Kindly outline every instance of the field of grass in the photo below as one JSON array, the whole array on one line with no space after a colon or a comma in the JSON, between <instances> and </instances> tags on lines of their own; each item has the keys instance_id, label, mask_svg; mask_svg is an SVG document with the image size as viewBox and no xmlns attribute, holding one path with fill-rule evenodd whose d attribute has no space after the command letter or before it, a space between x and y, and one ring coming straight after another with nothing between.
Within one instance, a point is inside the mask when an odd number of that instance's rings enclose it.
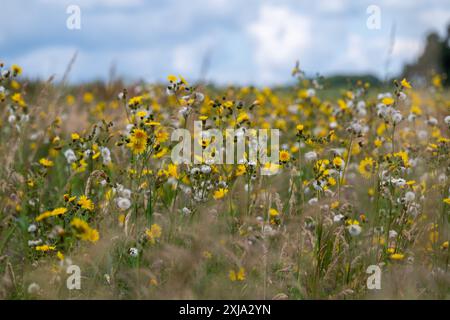
<instances>
[{"instance_id":1,"label":"field of grass","mask_svg":"<svg viewBox=\"0 0 450 320\"><path fill-rule=\"evenodd\" d=\"M387 90L376 89L361 81L352 83L345 89L321 88L320 81L305 79L299 70L292 71L298 85L282 90L247 87L212 88L177 76L168 76L167 83L126 85L116 82L69 86L62 81L30 82L19 66L6 64L1 67L0 92L0 299L368 299L448 299L450 293L449 246L450 182L450 100L438 74L434 76L429 87L417 88L405 79L390 83ZM194 121L202 121L204 129L280 129L280 162L274 163L243 161L232 164L185 164L172 162L171 153L178 141L171 140L172 131L179 128L192 129ZM192 145L199 144L206 153L216 153L208 136L193 136ZM72 271L75 265L81 271L80 288L70 289ZM379 270L379 287L373 280L371 270ZM261 175L262 169L280 171L273 175Z\"/></svg>"}]
</instances>

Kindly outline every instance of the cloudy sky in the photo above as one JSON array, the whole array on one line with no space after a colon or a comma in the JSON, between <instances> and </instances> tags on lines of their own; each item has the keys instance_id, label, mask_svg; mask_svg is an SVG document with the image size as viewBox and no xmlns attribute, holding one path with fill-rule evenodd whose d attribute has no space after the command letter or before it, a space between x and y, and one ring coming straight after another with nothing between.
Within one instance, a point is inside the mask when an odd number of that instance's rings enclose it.
<instances>
[{"instance_id":1,"label":"cloudy sky","mask_svg":"<svg viewBox=\"0 0 450 320\"><path fill-rule=\"evenodd\" d=\"M387 71L391 74L398 72L404 63L412 61L423 50L423 39L432 29L443 35L450 20L450 1L442 0L261 0L86 0L10 0L0 4L0 60L22 65L26 74L33 77L61 76L74 53L78 55L69 80L76 82L95 79L106 79L112 65L116 66L117 74L130 80L139 78L148 81L162 80L169 74L181 74L193 80L203 76L208 80L223 84L231 83L264 85L283 83L290 79L290 71L296 60L300 60L301 67L310 74L363 73L371 72L381 77L385 75L392 27L395 23L395 43ZM81 12L81 30L71 30L66 27L67 14L66 10L69 5L79 5ZM367 7L374 4L380 8L381 29L369 29Z\"/></svg>"}]
</instances>

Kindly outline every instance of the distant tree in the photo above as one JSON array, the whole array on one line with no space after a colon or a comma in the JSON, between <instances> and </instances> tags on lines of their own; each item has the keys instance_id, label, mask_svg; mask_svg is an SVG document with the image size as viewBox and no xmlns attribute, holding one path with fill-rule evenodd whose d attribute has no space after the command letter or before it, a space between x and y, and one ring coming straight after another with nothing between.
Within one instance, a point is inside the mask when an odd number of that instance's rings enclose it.
<instances>
[{"instance_id":1,"label":"distant tree","mask_svg":"<svg viewBox=\"0 0 450 320\"><path fill-rule=\"evenodd\" d=\"M419 81L424 81L430 77L433 73L437 73L449 75L450 73L450 49L449 45L450 37L450 24L447 29L447 35L442 41L438 34L434 32L429 34L426 39L426 44L423 53L420 55L415 63L405 65L402 73L404 77L411 79L415 79ZM448 85L448 79L446 84Z\"/></svg>"},{"instance_id":2,"label":"distant tree","mask_svg":"<svg viewBox=\"0 0 450 320\"><path fill-rule=\"evenodd\" d=\"M446 82L447 85L450 85L449 74L450 76L450 24L447 28L447 35L443 43L442 61L443 63L443 72L447 75Z\"/></svg>"}]
</instances>

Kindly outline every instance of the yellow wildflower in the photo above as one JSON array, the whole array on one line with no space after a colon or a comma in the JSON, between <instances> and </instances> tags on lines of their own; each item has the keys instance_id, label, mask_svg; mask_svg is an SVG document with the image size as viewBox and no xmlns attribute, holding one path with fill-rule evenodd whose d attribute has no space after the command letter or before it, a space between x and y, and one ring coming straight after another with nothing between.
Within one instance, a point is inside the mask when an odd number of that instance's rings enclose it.
<instances>
[{"instance_id":1,"label":"yellow wildflower","mask_svg":"<svg viewBox=\"0 0 450 320\"><path fill-rule=\"evenodd\" d=\"M55 246L45 245L39 245L41 246L36 246L35 249L36 251L40 251L44 252L51 251L55 250L56 248Z\"/></svg>"},{"instance_id":2,"label":"yellow wildflower","mask_svg":"<svg viewBox=\"0 0 450 320\"><path fill-rule=\"evenodd\" d=\"M153 225L149 228L151 229L146 229L145 233L147 236L150 243L154 244L156 241L156 240L160 238L162 233L162 228L157 224L151 224Z\"/></svg>"},{"instance_id":3,"label":"yellow wildflower","mask_svg":"<svg viewBox=\"0 0 450 320\"><path fill-rule=\"evenodd\" d=\"M232 282L239 281L244 281L246 278L245 269L241 267L238 271L230 270L229 274L229 278Z\"/></svg>"},{"instance_id":4,"label":"yellow wildflower","mask_svg":"<svg viewBox=\"0 0 450 320\"><path fill-rule=\"evenodd\" d=\"M412 88L410 83L405 79L407 78L403 78L402 82L401 80L401 85L406 88L410 89Z\"/></svg>"},{"instance_id":5,"label":"yellow wildflower","mask_svg":"<svg viewBox=\"0 0 450 320\"><path fill-rule=\"evenodd\" d=\"M51 211L47 211L39 215L35 220L38 222L49 217L57 216L62 215L67 212L67 208L61 207L59 208L57 208Z\"/></svg>"},{"instance_id":6,"label":"yellow wildflower","mask_svg":"<svg viewBox=\"0 0 450 320\"><path fill-rule=\"evenodd\" d=\"M364 158L366 159L361 160L361 161L358 168L360 173L364 178L369 179L372 175L373 171L376 166L376 163L372 158L368 157Z\"/></svg>"},{"instance_id":7,"label":"yellow wildflower","mask_svg":"<svg viewBox=\"0 0 450 320\"><path fill-rule=\"evenodd\" d=\"M41 158L39 161L40 164L45 167L52 167L54 166L54 162L46 158Z\"/></svg>"},{"instance_id":8,"label":"yellow wildflower","mask_svg":"<svg viewBox=\"0 0 450 320\"><path fill-rule=\"evenodd\" d=\"M390 255L390 259L395 260L403 260L405 256L403 255L405 254L398 253L394 253Z\"/></svg>"},{"instance_id":9,"label":"yellow wildflower","mask_svg":"<svg viewBox=\"0 0 450 320\"><path fill-rule=\"evenodd\" d=\"M219 188L219 189L215 191L213 196L215 200L221 199L228 193L228 189L224 188Z\"/></svg>"},{"instance_id":10,"label":"yellow wildflower","mask_svg":"<svg viewBox=\"0 0 450 320\"><path fill-rule=\"evenodd\" d=\"M80 196L78 201L77 204L81 206L81 208L89 211L93 211L94 209L94 205L92 201L93 200L88 199L87 196L83 195L81 196Z\"/></svg>"}]
</instances>

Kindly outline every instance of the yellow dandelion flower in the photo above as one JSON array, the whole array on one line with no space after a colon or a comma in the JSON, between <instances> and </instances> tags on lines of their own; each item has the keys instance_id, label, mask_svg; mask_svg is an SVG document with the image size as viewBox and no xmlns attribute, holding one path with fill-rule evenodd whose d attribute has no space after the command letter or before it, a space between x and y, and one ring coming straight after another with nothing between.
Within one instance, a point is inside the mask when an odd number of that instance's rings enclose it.
<instances>
[{"instance_id":1,"label":"yellow dandelion flower","mask_svg":"<svg viewBox=\"0 0 450 320\"><path fill-rule=\"evenodd\" d=\"M336 185L336 183L337 183L335 178L333 177L329 177L328 180L327 179L329 185L332 186Z\"/></svg>"},{"instance_id":2,"label":"yellow dandelion flower","mask_svg":"<svg viewBox=\"0 0 450 320\"><path fill-rule=\"evenodd\" d=\"M238 124L239 123L246 121L249 121L249 117L247 113L245 112L241 112L238 116L236 120Z\"/></svg>"},{"instance_id":3,"label":"yellow dandelion flower","mask_svg":"<svg viewBox=\"0 0 450 320\"><path fill-rule=\"evenodd\" d=\"M99 233L96 229L92 229L88 224L87 222L79 218L74 218L71 222L71 226L76 230L77 234L77 236L86 241L95 242L99 240Z\"/></svg>"},{"instance_id":4,"label":"yellow dandelion flower","mask_svg":"<svg viewBox=\"0 0 450 320\"><path fill-rule=\"evenodd\" d=\"M343 159L338 156L334 158L333 161L332 160L334 166L340 168L344 163Z\"/></svg>"},{"instance_id":5,"label":"yellow dandelion flower","mask_svg":"<svg viewBox=\"0 0 450 320\"><path fill-rule=\"evenodd\" d=\"M270 209L269 210L269 215L271 218L275 218L275 217L279 216L279 212L276 209L272 208Z\"/></svg>"},{"instance_id":6,"label":"yellow dandelion flower","mask_svg":"<svg viewBox=\"0 0 450 320\"><path fill-rule=\"evenodd\" d=\"M158 286L158 284L159 284L157 279L153 277L149 280L149 284L152 286Z\"/></svg>"},{"instance_id":7,"label":"yellow dandelion flower","mask_svg":"<svg viewBox=\"0 0 450 320\"><path fill-rule=\"evenodd\" d=\"M143 110L138 110L140 111L136 112L136 116L140 118L143 118L147 116L147 111Z\"/></svg>"},{"instance_id":8,"label":"yellow dandelion flower","mask_svg":"<svg viewBox=\"0 0 450 320\"><path fill-rule=\"evenodd\" d=\"M14 102L20 106L23 107L27 106L26 105L25 101L22 97L20 93L17 93L13 94L11 98L13 102Z\"/></svg>"},{"instance_id":9,"label":"yellow dandelion flower","mask_svg":"<svg viewBox=\"0 0 450 320\"><path fill-rule=\"evenodd\" d=\"M156 133L156 140L158 143L162 143L168 140L169 138L169 134L165 130L159 129Z\"/></svg>"},{"instance_id":10,"label":"yellow dandelion flower","mask_svg":"<svg viewBox=\"0 0 450 320\"><path fill-rule=\"evenodd\" d=\"M159 152L154 155L153 158L159 159L166 155L169 151L169 149L167 148L162 148Z\"/></svg>"},{"instance_id":11,"label":"yellow dandelion flower","mask_svg":"<svg viewBox=\"0 0 450 320\"><path fill-rule=\"evenodd\" d=\"M150 127L154 127L162 125L161 124L160 122L152 121L148 121L150 122L145 122L145 125Z\"/></svg>"},{"instance_id":12,"label":"yellow dandelion flower","mask_svg":"<svg viewBox=\"0 0 450 320\"><path fill-rule=\"evenodd\" d=\"M213 196L214 198L214 199L218 200L224 198L227 193L228 193L228 189L224 188L219 188L219 189L215 191Z\"/></svg>"},{"instance_id":13,"label":"yellow dandelion flower","mask_svg":"<svg viewBox=\"0 0 450 320\"><path fill-rule=\"evenodd\" d=\"M401 85L406 88L410 89L412 88L410 83L405 79L407 78L403 78L402 82L401 80Z\"/></svg>"},{"instance_id":14,"label":"yellow dandelion flower","mask_svg":"<svg viewBox=\"0 0 450 320\"><path fill-rule=\"evenodd\" d=\"M45 167L52 167L54 166L54 162L46 158L41 158L39 161L40 164Z\"/></svg>"},{"instance_id":15,"label":"yellow dandelion flower","mask_svg":"<svg viewBox=\"0 0 450 320\"><path fill-rule=\"evenodd\" d=\"M71 134L71 138L74 142L75 141L80 139L80 135L77 133L73 133Z\"/></svg>"},{"instance_id":16,"label":"yellow dandelion flower","mask_svg":"<svg viewBox=\"0 0 450 320\"><path fill-rule=\"evenodd\" d=\"M35 249L37 251L46 252L55 250L56 248L55 246L45 245L39 245L41 246L36 246Z\"/></svg>"},{"instance_id":17,"label":"yellow dandelion flower","mask_svg":"<svg viewBox=\"0 0 450 320\"><path fill-rule=\"evenodd\" d=\"M147 141L148 137L147 133L144 130L140 129L135 129L131 135L131 139L134 139L140 141Z\"/></svg>"},{"instance_id":18,"label":"yellow dandelion flower","mask_svg":"<svg viewBox=\"0 0 450 320\"><path fill-rule=\"evenodd\" d=\"M154 244L161 236L162 234L162 229L158 224L154 224L149 228L151 229L146 229L145 233L150 243Z\"/></svg>"},{"instance_id":19,"label":"yellow dandelion flower","mask_svg":"<svg viewBox=\"0 0 450 320\"><path fill-rule=\"evenodd\" d=\"M341 110L346 110L348 108L347 104L344 100L340 99L338 101L338 105Z\"/></svg>"},{"instance_id":20,"label":"yellow dandelion flower","mask_svg":"<svg viewBox=\"0 0 450 320\"><path fill-rule=\"evenodd\" d=\"M174 75L169 75L167 78L168 81L173 83L177 82L178 78Z\"/></svg>"},{"instance_id":21,"label":"yellow dandelion flower","mask_svg":"<svg viewBox=\"0 0 450 320\"><path fill-rule=\"evenodd\" d=\"M14 63L11 67L11 70L15 76L20 75L22 73L22 69L19 65L15 64Z\"/></svg>"},{"instance_id":22,"label":"yellow dandelion flower","mask_svg":"<svg viewBox=\"0 0 450 320\"><path fill-rule=\"evenodd\" d=\"M398 260L403 260L405 256L404 254L398 253L394 253L390 255L390 259L400 261Z\"/></svg>"},{"instance_id":23,"label":"yellow dandelion flower","mask_svg":"<svg viewBox=\"0 0 450 320\"><path fill-rule=\"evenodd\" d=\"M69 95L67 96L66 97L66 101L67 105L71 106L74 105L75 101L75 97L73 95Z\"/></svg>"},{"instance_id":24,"label":"yellow dandelion flower","mask_svg":"<svg viewBox=\"0 0 450 320\"><path fill-rule=\"evenodd\" d=\"M81 208L89 211L93 211L94 209L94 205L92 201L93 200L88 199L87 196L83 195L81 196L80 196L78 201L77 204L81 206Z\"/></svg>"},{"instance_id":25,"label":"yellow dandelion flower","mask_svg":"<svg viewBox=\"0 0 450 320\"><path fill-rule=\"evenodd\" d=\"M239 281L243 281L247 278L246 277L245 269L241 267L238 271L230 270L229 274L229 278L232 282Z\"/></svg>"},{"instance_id":26,"label":"yellow dandelion flower","mask_svg":"<svg viewBox=\"0 0 450 320\"><path fill-rule=\"evenodd\" d=\"M147 147L147 141L138 140L134 139L130 139L132 140L127 144L127 147L131 149L133 153L133 154L138 155L144 153Z\"/></svg>"},{"instance_id":27,"label":"yellow dandelion flower","mask_svg":"<svg viewBox=\"0 0 450 320\"><path fill-rule=\"evenodd\" d=\"M62 261L63 261L65 257L64 258L64 254L60 251L58 251L57 254L57 258Z\"/></svg>"},{"instance_id":28,"label":"yellow dandelion flower","mask_svg":"<svg viewBox=\"0 0 450 320\"><path fill-rule=\"evenodd\" d=\"M100 152L98 152L94 153L94 155L92 157L93 160L95 160L99 158L101 154Z\"/></svg>"},{"instance_id":29,"label":"yellow dandelion flower","mask_svg":"<svg viewBox=\"0 0 450 320\"><path fill-rule=\"evenodd\" d=\"M394 99L389 97L386 97L382 99L382 103L388 106L393 104L395 102Z\"/></svg>"},{"instance_id":30,"label":"yellow dandelion flower","mask_svg":"<svg viewBox=\"0 0 450 320\"><path fill-rule=\"evenodd\" d=\"M371 177L374 170L376 166L376 162L370 157L366 157L365 159L361 160L361 161L358 168L360 173L364 178L368 179Z\"/></svg>"},{"instance_id":31,"label":"yellow dandelion flower","mask_svg":"<svg viewBox=\"0 0 450 320\"><path fill-rule=\"evenodd\" d=\"M377 148L381 147L383 142L382 141L381 139L377 138L376 140L375 138L374 144L376 148Z\"/></svg>"},{"instance_id":32,"label":"yellow dandelion flower","mask_svg":"<svg viewBox=\"0 0 450 320\"><path fill-rule=\"evenodd\" d=\"M340 202L338 201L333 201L335 202L331 203L331 209L335 209L339 207Z\"/></svg>"},{"instance_id":33,"label":"yellow dandelion flower","mask_svg":"<svg viewBox=\"0 0 450 320\"><path fill-rule=\"evenodd\" d=\"M206 250L205 249L202 254L205 259L211 259L212 257L212 253Z\"/></svg>"},{"instance_id":34,"label":"yellow dandelion flower","mask_svg":"<svg viewBox=\"0 0 450 320\"><path fill-rule=\"evenodd\" d=\"M122 226L124 225L126 217L125 214L120 214L118 218L119 225Z\"/></svg>"},{"instance_id":35,"label":"yellow dandelion flower","mask_svg":"<svg viewBox=\"0 0 450 320\"><path fill-rule=\"evenodd\" d=\"M62 215L67 212L67 208L61 207L59 208L57 208L51 211L47 211L39 215L35 220L38 222L49 217L57 216Z\"/></svg>"},{"instance_id":36,"label":"yellow dandelion flower","mask_svg":"<svg viewBox=\"0 0 450 320\"><path fill-rule=\"evenodd\" d=\"M439 232L437 231L432 231L431 233L430 231L429 238L430 242L434 244L435 243L438 241L439 237Z\"/></svg>"},{"instance_id":37,"label":"yellow dandelion flower","mask_svg":"<svg viewBox=\"0 0 450 320\"><path fill-rule=\"evenodd\" d=\"M94 99L94 97L92 93L88 92L84 93L83 97L83 101L86 103L91 103Z\"/></svg>"},{"instance_id":38,"label":"yellow dandelion flower","mask_svg":"<svg viewBox=\"0 0 450 320\"><path fill-rule=\"evenodd\" d=\"M236 176L240 176L246 173L246 169L245 165L238 165L236 169Z\"/></svg>"},{"instance_id":39,"label":"yellow dandelion flower","mask_svg":"<svg viewBox=\"0 0 450 320\"><path fill-rule=\"evenodd\" d=\"M288 162L290 159L290 155L288 151L284 150L283 150L279 152L279 158L281 162Z\"/></svg>"},{"instance_id":40,"label":"yellow dandelion flower","mask_svg":"<svg viewBox=\"0 0 450 320\"><path fill-rule=\"evenodd\" d=\"M128 105L131 107L136 107L142 104L143 100L143 96L138 96L130 98L129 102L128 100Z\"/></svg>"},{"instance_id":41,"label":"yellow dandelion flower","mask_svg":"<svg viewBox=\"0 0 450 320\"><path fill-rule=\"evenodd\" d=\"M169 164L167 170L168 176L170 176L170 177L178 179L179 175L178 177L178 168L176 164Z\"/></svg>"},{"instance_id":42,"label":"yellow dandelion flower","mask_svg":"<svg viewBox=\"0 0 450 320\"><path fill-rule=\"evenodd\" d=\"M94 229L90 229L87 236L87 240L93 243L97 242L99 239L99 234L98 230Z\"/></svg>"}]
</instances>

